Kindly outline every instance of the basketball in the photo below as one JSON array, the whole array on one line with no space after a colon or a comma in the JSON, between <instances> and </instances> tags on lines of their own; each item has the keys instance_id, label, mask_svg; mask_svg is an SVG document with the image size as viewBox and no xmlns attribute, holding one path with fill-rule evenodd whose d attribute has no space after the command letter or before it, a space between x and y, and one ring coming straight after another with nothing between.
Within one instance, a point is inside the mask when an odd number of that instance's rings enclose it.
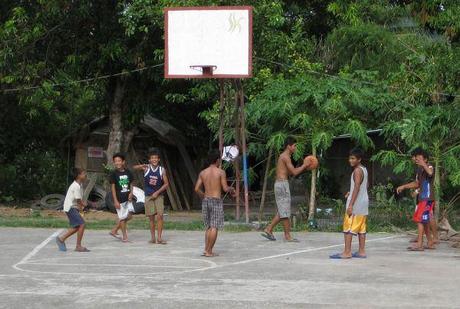
<instances>
[{"instance_id":1,"label":"basketball","mask_svg":"<svg viewBox=\"0 0 460 309\"><path fill-rule=\"evenodd\" d=\"M316 169L319 165L318 159L314 156L312 155L310 155L304 158L304 162L307 162L308 164L307 170L312 170Z\"/></svg>"}]
</instances>

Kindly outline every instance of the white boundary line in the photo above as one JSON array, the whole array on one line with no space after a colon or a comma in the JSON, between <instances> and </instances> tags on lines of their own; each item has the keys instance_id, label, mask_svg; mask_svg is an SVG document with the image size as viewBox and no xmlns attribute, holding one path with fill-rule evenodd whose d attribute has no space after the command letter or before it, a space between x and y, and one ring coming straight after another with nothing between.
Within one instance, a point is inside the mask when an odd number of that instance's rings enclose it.
<instances>
[{"instance_id":1,"label":"white boundary line","mask_svg":"<svg viewBox=\"0 0 460 309\"><path fill-rule=\"evenodd\" d=\"M23 264L24 264L34 256L44 247L54 238L58 236L63 230L61 229L56 231L38 245L30 252L25 256L17 263L12 266L15 269L22 271L23 270L17 266Z\"/></svg>"},{"instance_id":2,"label":"white boundary line","mask_svg":"<svg viewBox=\"0 0 460 309\"><path fill-rule=\"evenodd\" d=\"M56 263L57 264L49 263L38 263L33 261L27 262L34 256L54 238L62 232L62 230L58 230L33 249L33 250L17 263L12 266L15 269L24 272L47 274L64 275L80 275L87 276L110 277L122 277L126 276L137 277L145 277L147 278L153 275L157 276L165 274L181 274L205 271L213 269L245 264L282 257L312 252L320 251L333 248L342 247L343 243L321 247L312 248L268 256L223 264L219 265L207 259L189 259L192 260L210 263L209 267L196 268L188 270L180 271L160 272L145 274L114 274L88 273L56 272L24 269L18 266L23 264L38 265L66 265L66 264ZM365 242L375 242L402 237L401 235L391 235L393 236L384 237L368 240ZM77 266L83 265L85 264L67 264ZM99 265L102 266L115 266L115 264L111 264L109 265ZM186 267L176 267L179 268L188 268ZM168 268L167 266L163 268Z\"/></svg>"}]
</instances>

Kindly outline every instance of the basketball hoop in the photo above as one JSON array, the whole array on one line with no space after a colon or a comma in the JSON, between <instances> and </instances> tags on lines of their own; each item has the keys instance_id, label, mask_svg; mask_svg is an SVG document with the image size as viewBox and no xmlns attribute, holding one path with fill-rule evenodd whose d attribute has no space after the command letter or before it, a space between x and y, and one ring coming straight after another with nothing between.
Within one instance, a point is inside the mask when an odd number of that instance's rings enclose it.
<instances>
[{"instance_id":1,"label":"basketball hoop","mask_svg":"<svg viewBox=\"0 0 460 309\"><path fill-rule=\"evenodd\" d=\"M209 77L213 76L213 72L217 69L217 66L215 65L190 65L190 68L201 72L203 77Z\"/></svg>"}]
</instances>

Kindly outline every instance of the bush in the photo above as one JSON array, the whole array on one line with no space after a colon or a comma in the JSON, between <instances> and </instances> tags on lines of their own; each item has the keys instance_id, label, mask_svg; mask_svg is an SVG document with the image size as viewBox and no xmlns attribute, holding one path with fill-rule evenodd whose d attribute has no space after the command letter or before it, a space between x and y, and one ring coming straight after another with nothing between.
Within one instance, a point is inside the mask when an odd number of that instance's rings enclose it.
<instances>
[{"instance_id":1,"label":"bush","mask_svg":"<svg viewBox=\"0 0 460 309\"><path fill-rule=\"evenodd\" d=\"M0 165L0 201L7 202L15 200L33 199L51 193L64 193L66 189L66 162L58 155L52 151L47 151L33 150L26 153L20 153L10 162L6 162Z\"/></svg>"}]
</instances>

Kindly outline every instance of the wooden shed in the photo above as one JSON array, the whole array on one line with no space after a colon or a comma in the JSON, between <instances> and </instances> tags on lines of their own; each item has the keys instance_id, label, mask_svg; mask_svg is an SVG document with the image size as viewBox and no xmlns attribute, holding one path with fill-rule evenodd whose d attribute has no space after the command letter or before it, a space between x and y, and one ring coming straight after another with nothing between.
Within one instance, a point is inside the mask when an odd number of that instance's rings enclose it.
<instances>
[{"instance_id":1,"label":"wooden shed","mask_svg":"<svg viewBox=\"0 0 460 309\"><path fill-rule=\"evenodd\" d=\"M126 154L128 168L136 164L148 162L148 153L153 147L161 150L161 164L166 168L170 182L167 194L166 204L170 205L173 210L188 210L192 208L193 200L193 186L197 176L195 166L187 149L187 141L181 132L168 123L148 115L139 124L130 146ZM107 159L105 151L108 145L109 127L108 117L101 117L94 120L75 131L66 141L71 144L74 157L74 166L83 168L87 170L92 179L97 179L97 183L107 188L107 180L108 170L106 166ZM142 172L135 173L137 185L143 187Z\"/></svg>"}]
</instances>

